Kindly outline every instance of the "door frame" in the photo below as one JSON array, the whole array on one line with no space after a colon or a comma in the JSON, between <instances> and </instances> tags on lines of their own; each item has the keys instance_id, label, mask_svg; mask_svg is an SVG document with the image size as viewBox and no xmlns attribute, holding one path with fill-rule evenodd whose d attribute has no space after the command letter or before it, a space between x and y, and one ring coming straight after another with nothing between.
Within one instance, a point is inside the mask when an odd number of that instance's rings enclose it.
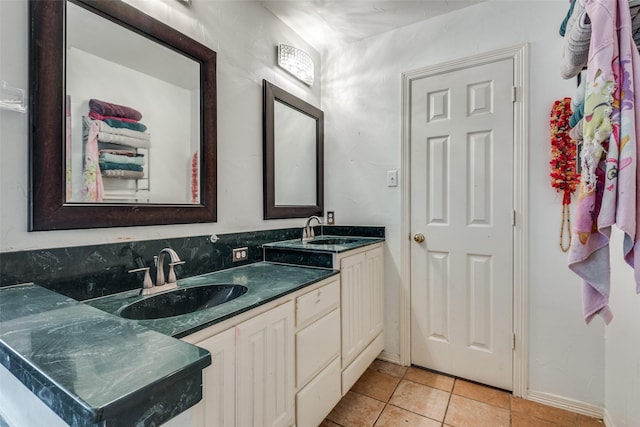
<instances>
[{"instance_id":1,"label":"door frame","mask_svg":"<svg viewBox=\"0 0 640 427\"><path fill-rule=\"evenodd\" d=\"M401 169L403 182L401 199L401 279L402 287L400 325L400 362L407 367L411 362L411 237L411 176L410 163L411 89L412 81L465 68L508 59L513 59L515 98L513 105L514 135L514 180L513 203L515 225L513 229L513 327L515 348L512 353L513 361L512 383L514 396L526 398L528 387L528 276L528 155L528 94L529 86L528 63L528 44L521 44L516 46L492 51L402 73L402 158Z\"/></svg>"}]
</instances>

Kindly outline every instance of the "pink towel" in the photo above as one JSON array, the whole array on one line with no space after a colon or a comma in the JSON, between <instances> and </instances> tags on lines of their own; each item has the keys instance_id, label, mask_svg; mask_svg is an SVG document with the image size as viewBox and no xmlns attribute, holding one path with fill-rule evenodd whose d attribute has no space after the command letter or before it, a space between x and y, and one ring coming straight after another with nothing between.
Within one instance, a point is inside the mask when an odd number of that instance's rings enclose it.
<instances>
[{"instance_id":1,"label":"pink towel","mask_svg":"<svg viewBox=\"0 0 640 427\"><path fill-rule=\"evenodd\" d=\"M99 129L98 124L94 121L89 120L83 117L83 136L85 140L85 157L83 173L83 178L82 195L83 201L90 202L102 202L104 194L103 182L99 166L99 160L98 137Z\"/></svg>"},{"instance_id":2,"label":"pink towel","mask_svg":"<svg viewBox=\"0 0 640 427\"><path fill-rule=\"evenodd\" d=\"M618 195L616 213L616 225L624 232L623 251L625 259L631 267L638 266L635 270L636 292L640 294L640 247L634 248L640 242L640 186L637 165L637 158L640 147L637 131L640 124L640 56L632 38L633 28L630 16L625 13L620 15L620 55L622 88L621 107L621 134L618 142L619 160L617 164L617 174ZM627 1L619 0L619 8L623 8Z\"/></svg>"},{"instance_id":3,"label":"pink towel","mask_svg":"<svg viewBox=\"0 0 640 427\"><path fill-rule=\"evenodd\" d=\"M588 323L596 314L600 314L608 324L613 317L608 307L610 284L609 241L612 225L616 224L625 234L624 249L628 262L639 255L632 248L637 241L636 228L638 210L636 162L637 143L636 130L640 117L634 107L640 101L634 89L634 72L640 77L640 57L633 45L631 34L631 18L626 0L586 0L586 10L592 22L592 35L587 73L585 104L584 141L582 153L583 172L573 233L572 245L569 257L569 267L583 279L583 307L585 319Z\"/></svg>"}]
</instances>

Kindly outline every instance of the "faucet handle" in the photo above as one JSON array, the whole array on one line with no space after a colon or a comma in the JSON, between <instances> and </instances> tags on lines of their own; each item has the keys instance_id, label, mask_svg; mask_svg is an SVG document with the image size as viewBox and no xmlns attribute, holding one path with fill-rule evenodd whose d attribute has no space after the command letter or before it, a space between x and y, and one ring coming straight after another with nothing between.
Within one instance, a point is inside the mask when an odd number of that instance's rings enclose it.
<instances>
[{"instance_id":1,"label":"faucet handle","mask_svg":"<svg viewBox=\"0 0 640 427\"><path fill-rule=\"evenodd\" d=\"M149 289L153 287L153 284L149 273L150 267L143 267L139 268L128 270L128 273L134 273L143 271L145 272L144 276L142 289Z\"/></svg>"},{"instance_id":2,"label":"faucet handle","mask_svg":"<svg viewBox=\"0 0 640 427\"><path fill-rule=\"evenodd\" d=\"M178 282L177 281L176 274L175 276L174 266L178 265L185 264L185 261L179 260L181 261L177 261L169 263L169 271L167 280L167 284L170 284Z\"/></svg>"}]
</instances>

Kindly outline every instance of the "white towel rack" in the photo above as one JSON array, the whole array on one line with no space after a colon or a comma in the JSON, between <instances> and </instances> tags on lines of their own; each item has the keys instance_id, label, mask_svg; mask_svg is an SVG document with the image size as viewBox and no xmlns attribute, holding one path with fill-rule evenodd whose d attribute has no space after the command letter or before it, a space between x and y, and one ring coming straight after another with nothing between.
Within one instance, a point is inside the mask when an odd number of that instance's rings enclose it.
<instances>
[{"instance_id":1,"label":"white towel rack","mask_svg":"<svg viewBox=\"0 0 640 427\"><path fill-rule=\"evenodd\" d=\"M22 89L12 87L5 80L0 80L0 109L4 109L21 113L26 113L27 109L25 95L25 91Z\"/></svg>"}]
</instances>

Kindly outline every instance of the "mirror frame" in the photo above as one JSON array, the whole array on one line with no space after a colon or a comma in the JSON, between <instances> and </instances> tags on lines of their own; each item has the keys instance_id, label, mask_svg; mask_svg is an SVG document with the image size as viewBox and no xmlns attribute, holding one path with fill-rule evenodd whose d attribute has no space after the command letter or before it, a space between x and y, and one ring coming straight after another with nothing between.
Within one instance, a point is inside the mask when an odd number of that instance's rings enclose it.
<instances>
[{"instance_id":1,"label":"mirror frame","mask_svg":"<svg viewBox=\"0 0 640 427\"><path fill-rule=\"evenodd\" d=\"M323 169L324 165L324 115L323 111L302 100L269 82L263 79L263 123L264 163L263 167L264 177L263 181L264 191L264 219L276 219L309 217L314 215L323 216L324 208L324 173ZM275 205L275 145L274 108L276 100L316 120L316 205Z\"/></svg>"},{"instance_id":2,"label":"mirror frame","mask_svg":"<svg viewBox=\"0 0 640 427\"><path fill-rule=\"evenodd\" d=\"M30 181L29 208L29 231L109 227L217 222L217 117L216 52L122 1L108 0L29 0L30 35L29 40L29 159ZM200 64L200 204L68 204L65 200L65 119L64 108L66 88L65 76L66 24L66 1L70 1L117 24L190 58Z\"/></svg>"}]
</instances>

